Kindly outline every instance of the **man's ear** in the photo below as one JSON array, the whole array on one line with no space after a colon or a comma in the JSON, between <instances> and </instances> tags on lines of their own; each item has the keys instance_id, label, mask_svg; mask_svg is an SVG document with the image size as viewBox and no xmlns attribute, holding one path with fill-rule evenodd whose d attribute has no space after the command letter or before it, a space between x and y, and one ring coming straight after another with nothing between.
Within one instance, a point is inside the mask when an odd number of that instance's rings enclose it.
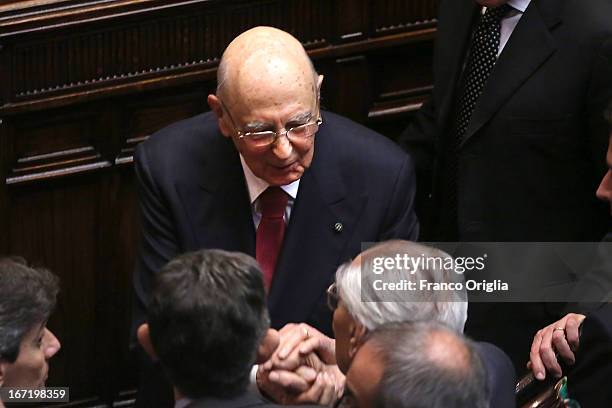
<instances>
[{"instance_id":1,"label":"man's ear","mask_svg":"<svg viewBox=\"0 0 612 408\"><path fill-rule=\"evenodd\" d=\"M152 344L150 336L150 330L148 324L144 323L145 324L140 325L137 331L137 338L139 343L145 351L151 358L153 361L158 360L157 355Z\"/></svg>"},{"instance_id":2,"label":"man's ear","mask_svg":"<svg viewBox=\"0 0 612 408\"><path fill-rule=\"evenodd\" d=\"M364 338L368 331L366 327L362 324L355 321L350 329L350 335L348 355L351 360L354 358L358 350L361 345Z\"/></svg>"},{"instance_id":3,"label":"man's ear","mask_svg":"<svg viewBox=\"0 0 612 408\"><path fill-rule=\"evenodd\" d=\"M226 137L230 137L232 131L229 127L225 119L225 113L220 100L216 95L210 94L207 98L208 105L213 112L217 118L219 128L222 134Z\"/></svg>"},{"instance_id":4,"label":"man's ear","mask_svg":"<svg viewBox=\"0 0 612 408\"><path fill-rule=\"evenodd\" d=\"M321 87L324 77L324 75L318 75L317 82L317 89L319 96L320 94Z\"/></svg>"}]
</instances>

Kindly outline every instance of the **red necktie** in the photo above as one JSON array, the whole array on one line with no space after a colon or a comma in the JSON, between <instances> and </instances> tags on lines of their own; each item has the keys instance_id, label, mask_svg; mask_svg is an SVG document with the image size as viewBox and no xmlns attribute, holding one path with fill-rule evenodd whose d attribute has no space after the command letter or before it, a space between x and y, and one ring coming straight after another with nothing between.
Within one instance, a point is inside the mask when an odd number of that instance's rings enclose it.
<instances>
[{"instance_id":1,"label":"red necktie","mask_svg":"<svg viewBox=\"0 0 612 408\"><path fill-rule=\"evenodd\" d=\"M269 187L258 197L262 217L258 226L256 234L256 258L262 268L266 290L270 289L278 256L282 245L285 228L284 216L289 196L279 187Z\"/></svg>"}]
</instances>

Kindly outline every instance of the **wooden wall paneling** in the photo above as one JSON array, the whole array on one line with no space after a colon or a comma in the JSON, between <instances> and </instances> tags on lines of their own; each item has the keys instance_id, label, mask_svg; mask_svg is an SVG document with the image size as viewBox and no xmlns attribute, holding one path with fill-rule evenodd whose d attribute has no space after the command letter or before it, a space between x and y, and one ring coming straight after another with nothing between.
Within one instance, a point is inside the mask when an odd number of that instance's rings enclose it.
<instances>
[{"instance_id":1,"label":"wooden wall paneling","mask_svg":"<svg viewBox=\"0 0 612 408\"><path fill-rule=\"evenodd\" d=\"M333 1L327 0L291 0L286 2L288 6L284 9L288 11L283 19L286 23L286 29L303 43L304 47L308 50L327 46L332 40L332 36L336 33L332 33L332 21L334 6Z\"/></svg>"},{"instance_id":2,"label":"wooden wall paneling","mask_svg":"<svg viewBox=\"0 0 612 408\"><path fill-rule=\"evenodd\" d=\"M354 41L364 39L368 34L368 19L370 2L367 0L335 0L335 9L334 20L336 31L334 41L339 42Z\"/></svg>"},{"instance_id":3,"label":"wooden wall paneling","mask_svg":"<svg viewBox=\"0 0 612 408\"><path fill-rule=\"evenodd\" d=\"M371 0L371 35L387 35L412 29L434 26L437 13L436 1L428 0L385 0L381 1Z\"/></svg>"},{"instance_id":4,"label":"wooden wall paneling","mask_svg":"<svg viewBox=\"0 0 612 408\"><path fill-rule=\"evenodd\" d=\"M321 67L319 70L325 77L322 87L322 105L325 109L340 113L354 120L359 121L364 117L367 112L369 101L369 75L367 61L365 55L354 55L348 57L324 61L320 62L317 66Z\"/></svg>"},{"instance_id":5,"label":"wooden wall paneling","mask_svg":"<svg viewBox=\"0 0 612 408\"><path fill-rule=\"evenodd\" d=\"M6 180L6 184L14 184L25 183L41 179L47 179L64 176L68 174L88 172L111 166L111 162L102 153L103 139L109 135L104 133L105 122L96 109L91 108L80 113L73 113L68 110L56 111L42 117L29 115L24 115L12 119L14 131L16 135L11 142L14 155L6 162L10 167Z\"/></svg>"},{"instance_id":6,"label":"wooden wall paneling","mask_svg":"<svg viewBox=\"0 0 612 408\"><path fill-rule=\"evenodd\" d=\"M169 95L162 91L146 92L136 95L125 101L124 109L119 113L121 126L120 137L120 149L114 160L114 165L124 165L132 163L132 157L136 145L158 130L174 122L185 119L208 110L207 97L209 93L214 92L216 85L216 81L203 81L205 82L186 86L178 87Z\"/></svg>"},{"instance_id":7,"label":"wooden wall paneling","mask_svg":"<svg viewBox=\"0 0 612 408\"><path fill-rule=\"evenodd\" d=\"M8 216L8 201L9 197L4 181L7 178L9 157L11 156L10 147L11 131L8 119L4 118L0 114L0 256L7 255L9 250L8 246L9 238L7 232L9 229L9 224L10 220Z\"/></svg>"},{"instance_id":8,"label":"wooden wall paneling","mask_svg":"<svg viewBox=\"0 0 612 408\"><path fill-rule=\"evenodd\" d=\"M423 102L427 99L431 90L433 54L433 40L428 40L411 43L391 49L380 49L372 52L369 61L372 80L372 102L367 113L367 124L395 139L410 120L411 114L418 110Z\"/></svg>"},{"instance_id":9,"label":"wooden wall paneling","mask_svg":"<svg viewBox=\"0 0 612 408\"><path fill-rule=\"evenodd\" d=\"M63 350L51 361L50 386L71 386L71 399L78 399L97 395L98 386L108 378L98 376L103 372L101 365L108 356L105 339L100 332L106 325L101 310L108 301L97 278L96 267L101 254L100 248L103 192L100 188L105 174L82 175L76 178L55 180L44 184L35 184L11 187L8 217L10 221L8 252L21 255L32 262L48 267L60 276L62 289L59 298L58 306L49 323L49 327L55 331L63 346Z\"/></svg>"}]
</instances>

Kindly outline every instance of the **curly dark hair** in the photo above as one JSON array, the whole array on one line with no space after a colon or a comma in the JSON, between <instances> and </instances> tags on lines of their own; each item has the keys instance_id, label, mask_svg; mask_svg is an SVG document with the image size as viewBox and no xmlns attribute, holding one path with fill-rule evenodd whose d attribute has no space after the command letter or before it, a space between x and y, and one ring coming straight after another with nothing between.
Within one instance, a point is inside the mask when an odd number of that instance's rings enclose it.
<instances>
[{"instance_id":1,"label":"curly dark hair","mask_svg":"<svg viewBox=\"0 0 612 408\"><path fill-rule=\"evenodd\" d=\"M9 258L0 258L0 359L13 363L18 357L21 342L25 335L36 325L45 323L55 306L57 294L59 290L59 278L46 269L29 267L24 258L13 257Z\"/></svg>"}]
</instances>

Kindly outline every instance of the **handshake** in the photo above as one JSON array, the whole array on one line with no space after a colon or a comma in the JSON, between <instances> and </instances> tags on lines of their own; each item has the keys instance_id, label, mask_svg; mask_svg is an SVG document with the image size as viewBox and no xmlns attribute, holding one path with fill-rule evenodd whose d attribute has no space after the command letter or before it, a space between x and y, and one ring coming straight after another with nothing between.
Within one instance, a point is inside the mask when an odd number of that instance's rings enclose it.
<instances>
[{"instance_id":1,"label":"handshake","mask_svg":"<svg viewBox=\"0 0 612 408\"><path fill-rule=\"evenodd\" d=\"M285 405L314 404L325 406L331 406L343 395L345 383L345 377L336 363L335 340L326 336L307 324L288 324L279 331L270 329L259 347L257 360L259 364L256 376L257 387L262 394L280 404Z\"/></svg>"}]
</instances>

